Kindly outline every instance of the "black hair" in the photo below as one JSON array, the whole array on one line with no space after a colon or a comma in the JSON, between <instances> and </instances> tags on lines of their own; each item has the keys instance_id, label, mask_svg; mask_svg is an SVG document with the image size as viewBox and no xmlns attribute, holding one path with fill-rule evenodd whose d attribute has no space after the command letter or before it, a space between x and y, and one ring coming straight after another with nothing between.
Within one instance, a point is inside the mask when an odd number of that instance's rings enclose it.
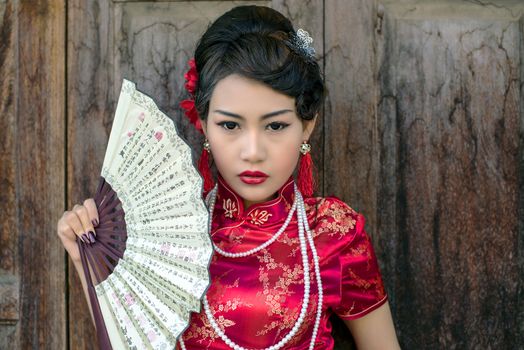
<instances>
[{"instance_id":1,"label":"black hair","mask_svg":"<svg viewBox=\"0 0 524 350\"><path fill-rule=\"evenodd\" d=\"M252 5L235 7L222 15L211 24L198 42L194 55L198 79L195 94L195 107L201 119L206 120L209 109L209 102L214 88L219 81L231 74L236 74L262 82L277 91L295 98L295 105L298 116L306 120L313 119L321 107L325 93L325 87L318 64L315 59L307 59L307 56L291 49L286 43L296 34L292 24L283 14L269 7Z\"/></svg>"}]
</instances>

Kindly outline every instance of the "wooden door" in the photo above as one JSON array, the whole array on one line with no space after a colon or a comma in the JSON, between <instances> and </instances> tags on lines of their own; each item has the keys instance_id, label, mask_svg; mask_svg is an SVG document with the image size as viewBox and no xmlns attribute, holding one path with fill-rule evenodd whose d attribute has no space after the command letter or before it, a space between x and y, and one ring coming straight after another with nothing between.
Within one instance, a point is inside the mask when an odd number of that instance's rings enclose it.
<instances>
[{"instance_id":1,"label":"wooden door","mask_svg":"<svg viewBox=\"0 0 524 350\"><path fill-rule=\"evenodd\" d=\"M523 182L524 176L522 91L523 66L522 15L524 3L520 1L385 1L377 9L380 24L377 36L376 164L377 193L375 230L396 320L403 345L409 349L494 349L522 347L524 330L523 306L524 248Z\"/></svg>"},{"instance_id":2,"label":"wooden door","mask_svg":"<svg viewBox=\"0 0 524 350\"><path fill-rule=\"evenodd\" d=\"M280 10L312 35L329 92L312 140L314 160L319 170L320 195L336 194L367 217L366 229L372 237L386 285L402 349L436 349L517 348L524 343L524 161L523 152L524 118L522 112L523 3L516 0L468 1L378 0L182 1L60 0L40 1L0 0L0 185L0 348L96 349L94 331L78 279L56 235L56 222L62 212L94 194L123 77L136 81L138 88L154 98L199 152L202 140L183 117L177 102L186 97L183 78L196 41L210 22L226 10L240 4L268 5ZM333 318L337 349L352 348L351 337L341 322Z\"/></svg>"},{"instance_id":3,"label":"wooden door","mask_svg":"<svg viewBox=\"0 0 524 350\"><path fill-rule=\"evenodd\" d=\"M66 129L65 112L65 2L53 1L49 3L26 1L0 1L0 349L16 349L39 348L64 349L67 345L67 260L56 234L56 223L64 208L66 179L65 172Z\"/></svg>"}]
</instances>

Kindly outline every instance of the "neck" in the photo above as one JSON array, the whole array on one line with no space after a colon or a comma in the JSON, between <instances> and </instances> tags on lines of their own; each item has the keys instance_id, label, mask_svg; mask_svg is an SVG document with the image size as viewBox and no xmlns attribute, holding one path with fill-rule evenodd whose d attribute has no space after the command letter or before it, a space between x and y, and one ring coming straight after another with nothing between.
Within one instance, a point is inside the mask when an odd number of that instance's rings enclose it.
<instances>
[{"instance_id":1,"label":"neck","mask_svg":"<svg viewBox=\"0 0 524 350\"><path fill-rule=\"evenodd\" d=\"M278 194L276 193L273 194L273 195L263 200L259 201L251 201L243 198L243 202L245 210L247 210L251 207L250 206L258 203L262 203L276 198Z\"/></svg>"}]
</instances>

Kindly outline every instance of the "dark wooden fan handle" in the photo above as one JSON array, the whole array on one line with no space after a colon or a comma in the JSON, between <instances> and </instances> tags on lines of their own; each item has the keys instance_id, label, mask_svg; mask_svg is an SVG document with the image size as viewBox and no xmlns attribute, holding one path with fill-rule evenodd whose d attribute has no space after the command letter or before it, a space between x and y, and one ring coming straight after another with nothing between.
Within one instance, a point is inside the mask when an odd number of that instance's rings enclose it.
<instances>
[{"instance_id":1,"label":"dark wooden fan handle","mask_svg":"<svg viewBox=\"0 0 524 350\"><path fill-rule=\"evenodd\" d=\"M77 245L78 245L90 300L93 312L99 345L100 349L112 349L106 326L102 315L95 288L95 283L98 284L105 280L112 272L123 255L126 247L127 233L125 221L125 213L122 207L122 204L116 193L108 182L101 176L99 181L94 199L98 212L99 220L99 224L96 229L97 237L95 242L91 244L85 243L81 240L77 238ZM96 280L92 281L91 270Z\"/></svg>"}]
</instances>

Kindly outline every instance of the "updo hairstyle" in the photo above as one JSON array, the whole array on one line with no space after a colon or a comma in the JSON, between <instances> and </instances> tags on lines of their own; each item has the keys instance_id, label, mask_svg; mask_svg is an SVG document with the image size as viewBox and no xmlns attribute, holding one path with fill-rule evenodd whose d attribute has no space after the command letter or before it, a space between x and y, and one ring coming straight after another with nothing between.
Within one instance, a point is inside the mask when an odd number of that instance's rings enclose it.
<instances>
[{"instance_id":1,"label":"updo hairstyle","mask_svg":"<svg viewBox=\"0 0 524 350\"><path fill-rule=\"evenodd\" d=\"M210 25L197 44L194 56L198 78L195 94L195 106L200 118L205 121L208 115L210 99L214 88L220 80L232 74L237 74L263 83L277 91L294 98L298 116L305 120L313 119L321 107L325 92L325 87L317 60L307 60L304 55L291 50L284 40L289 40L295 31L290 21L278 11L268 7L252 5L254 6L238 6L225 13Z\"/></svg>"}]
</instances>

